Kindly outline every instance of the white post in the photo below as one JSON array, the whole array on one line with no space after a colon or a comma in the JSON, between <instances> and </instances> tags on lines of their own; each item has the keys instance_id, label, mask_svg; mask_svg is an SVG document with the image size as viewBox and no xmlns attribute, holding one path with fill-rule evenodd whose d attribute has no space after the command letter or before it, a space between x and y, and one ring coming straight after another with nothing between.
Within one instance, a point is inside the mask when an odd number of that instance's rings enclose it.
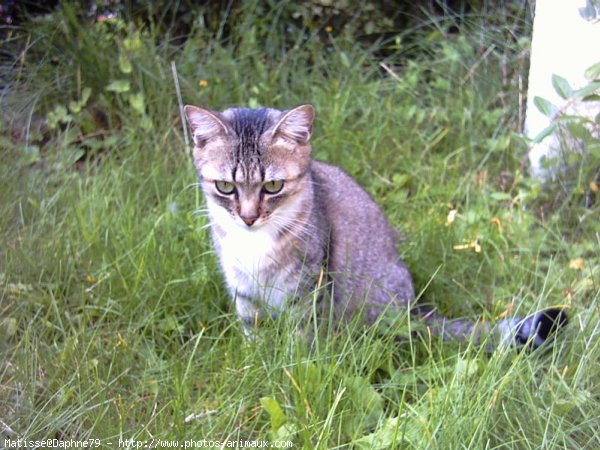
<instances>
[{"instance_id":1,"label":"white post","mask_svg":"<svg viewBox=\"0 0 600 450\"><path fill-rule=\"evenodd\" d=\"M591 0L537 0L536 4L532 39L525 132L528 137L533 139L551 124L551 119L540 112L533 102L535 97L540 97L550 101L565 113L595 117L600 111L600 106L597 102L591 103L581 103L569 105L557 94L552 84L552 75L558 75L566 79L572 88L577 89L589 84L584 76L585 70L594 64L600 62L600 20L590 20L581 14L580 9L595 6ZM529 155L531 176L541 180L548 179L553 173L542 167L544 158L555 156L560 149L560 144L556 135L550 135L539 143L532 146ZM582 149L571 149L577 151Z\"/></svg>"}]
</instances>

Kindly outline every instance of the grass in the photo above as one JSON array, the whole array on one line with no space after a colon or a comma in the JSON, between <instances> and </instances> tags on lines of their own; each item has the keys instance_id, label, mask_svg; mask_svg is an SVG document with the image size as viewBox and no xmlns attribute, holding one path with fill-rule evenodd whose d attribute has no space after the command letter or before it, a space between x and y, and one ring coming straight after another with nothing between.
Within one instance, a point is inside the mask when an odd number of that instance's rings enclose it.
<instances>
[{"instance_id":1,"label":"grass","mask_svg":"<svg viewBox=\"0 0 600 450\"><path fill-rule=\"evenodd\" d=\"M286 24L277 20L280 9L268 14L252 8L227 37L196 22L186 40L118 19L89 25L65 5L62 12L10 33L5 42L20 50L3 72L2 111L7 111L1 136L3 163L0 169L0 423L4 436L13 439L99 439L101 448L114 448L120 440L260 440L291 440L296 448L597 448L600 444L598 395L600 371L598 204L584 207L583 197L590 180L583 166L570 182L541 187L526 177L521 164L527 149L519 135L519 77L524 77L527 24L509 16L522 39L506 39L506 25L472 16L459 34L449 34L442 19L401 34L402 39L366 48L334 29L329 35L294 28L282 39ZM550 305L567 304L572 322L547 354L486 353L480 348L424 338L394 339L409 334L411 324L405 315L366 329L357 323L318 336L313 348L307 349L290 316L265 325L254 342L247 342L233 316L213 253L195 177L179 119L171 62L175 62L184 101L217 109L235 105L288 107L310 101L318 112L313 141L315 157L342 166L370 192L405 238L400 249L424 298L450 316L494 319L505 313L526 314Z\"/></svg>"}]
</instances>

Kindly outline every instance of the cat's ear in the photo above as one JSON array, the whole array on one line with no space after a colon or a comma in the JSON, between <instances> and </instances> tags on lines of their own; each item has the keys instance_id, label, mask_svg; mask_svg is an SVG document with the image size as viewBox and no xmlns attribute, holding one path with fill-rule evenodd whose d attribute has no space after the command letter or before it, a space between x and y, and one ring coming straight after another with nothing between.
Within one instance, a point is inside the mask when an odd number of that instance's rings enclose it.
<instances>
[{"instance_id":1,"label":"cat's ear","mask_svg":"<svg viewBox=\"0 0 600 450\"><path fill-rule=\"evenodd\" d=\"M203 146L209 140L218 136L223 136L228 134L228 129L223 120L218 113L194 106L190 105L185 105L184 111L191 128L195 145L199 147Z\"/></svg>"},{"instance_id":2,"label":"cat's ear","mask_svg":"<svg viewBox=\"0 0 600 450\"><path fill-rule=\"evenodd\" d=\"M315 113L314 108L310 105L301 105L284 113L273 129L273 140L277 137L282 137L295 143L302 145L306 145L310 139L312 131L312 125Z\"/></svg>"}]
</instances>

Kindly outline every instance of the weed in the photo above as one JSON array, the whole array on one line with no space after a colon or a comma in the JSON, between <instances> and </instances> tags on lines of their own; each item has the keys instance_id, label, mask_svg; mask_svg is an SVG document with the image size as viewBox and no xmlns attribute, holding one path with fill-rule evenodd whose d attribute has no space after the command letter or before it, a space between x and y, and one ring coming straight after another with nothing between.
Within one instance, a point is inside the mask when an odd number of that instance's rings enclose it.
<instances>
[{"instance_id":1,"label":"weed","mask_svg":"<svg viewBox=\"0 0 600 450\"><path fill-rule=\"evenodd\" d=\"M517 16L491 18L468 16L459 24L432 17L418 27L379 42L357 45L348 24L340 33L330 21L307 29L294 25L286 36L286 2L267 8L257 2L244 9L244 16L224 15L217 26L207 26L200 14L188 19L190 34L184 39L165 30L116 17L100 22L82 16L65 2L60 12L36 19L17 34L21 46L1 95L4 130L1 134L0 220L3 242L0 251L0 417L4 434L30 439L100 439L103 447L121 440L289 440L304 448L593 448L599 446L597 390L599 271L597 231L598 205L582 205L576 190L542 216L539 206L555 196L554 186L538 186L525 176L521 163L527 149L516 133L520 128L518 77L523 76L527 21ZM367 188L405 238L400 248L424 298L448 315L494 320L505 314L525 314L557 303L569 305L572 324L548 354L485 353L484 349L413 336L408 317L387 318L369 329L356 323L318 335L312 349L299 336L295 320L286 316L260 329L256 340L247 342L232 313L210 242L203 203L181 131L171 67L175 64L184 101L216 109L235 105L287 107L310 101L318 112L313 142L315 157L341 166Z\"/></svg>"}]
</instances>

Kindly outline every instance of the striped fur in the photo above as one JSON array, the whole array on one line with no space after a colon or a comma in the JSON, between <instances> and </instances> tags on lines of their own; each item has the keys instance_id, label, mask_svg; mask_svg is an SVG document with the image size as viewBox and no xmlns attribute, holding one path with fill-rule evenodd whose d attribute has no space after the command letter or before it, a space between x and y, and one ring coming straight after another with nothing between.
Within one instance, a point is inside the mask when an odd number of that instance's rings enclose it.
<instances>
[{"instance_id":1,"label":"striped fur","mask_svg":"<svg viewBox=\"0 0 600 450\"><path fill-rule=\"evenodd\" d=\"M379 207L351 177L336 167L312 160L310 143L314 110L309 104L286 111L270 109L228 109L221 113L187 105L186 113L194 138L194 161L205 196L215 249L237 313L244 323L251 325L265 315L276 315L287 307L288 303L307 300L324 277L332 288L327 296L334 304L320 305L341 321L359 311L368 323L375 321L384 310L413 308L415 295L411 275L397 253L395 233ZM482 334L496 334L501 342L537 347L568 321L563 310L548 310L526 318L505 319L492 328L465 321L450 321L431 312L423 312L422 317L432 330L448 338L479 340Z\"/></svg>"}]
</instances>

